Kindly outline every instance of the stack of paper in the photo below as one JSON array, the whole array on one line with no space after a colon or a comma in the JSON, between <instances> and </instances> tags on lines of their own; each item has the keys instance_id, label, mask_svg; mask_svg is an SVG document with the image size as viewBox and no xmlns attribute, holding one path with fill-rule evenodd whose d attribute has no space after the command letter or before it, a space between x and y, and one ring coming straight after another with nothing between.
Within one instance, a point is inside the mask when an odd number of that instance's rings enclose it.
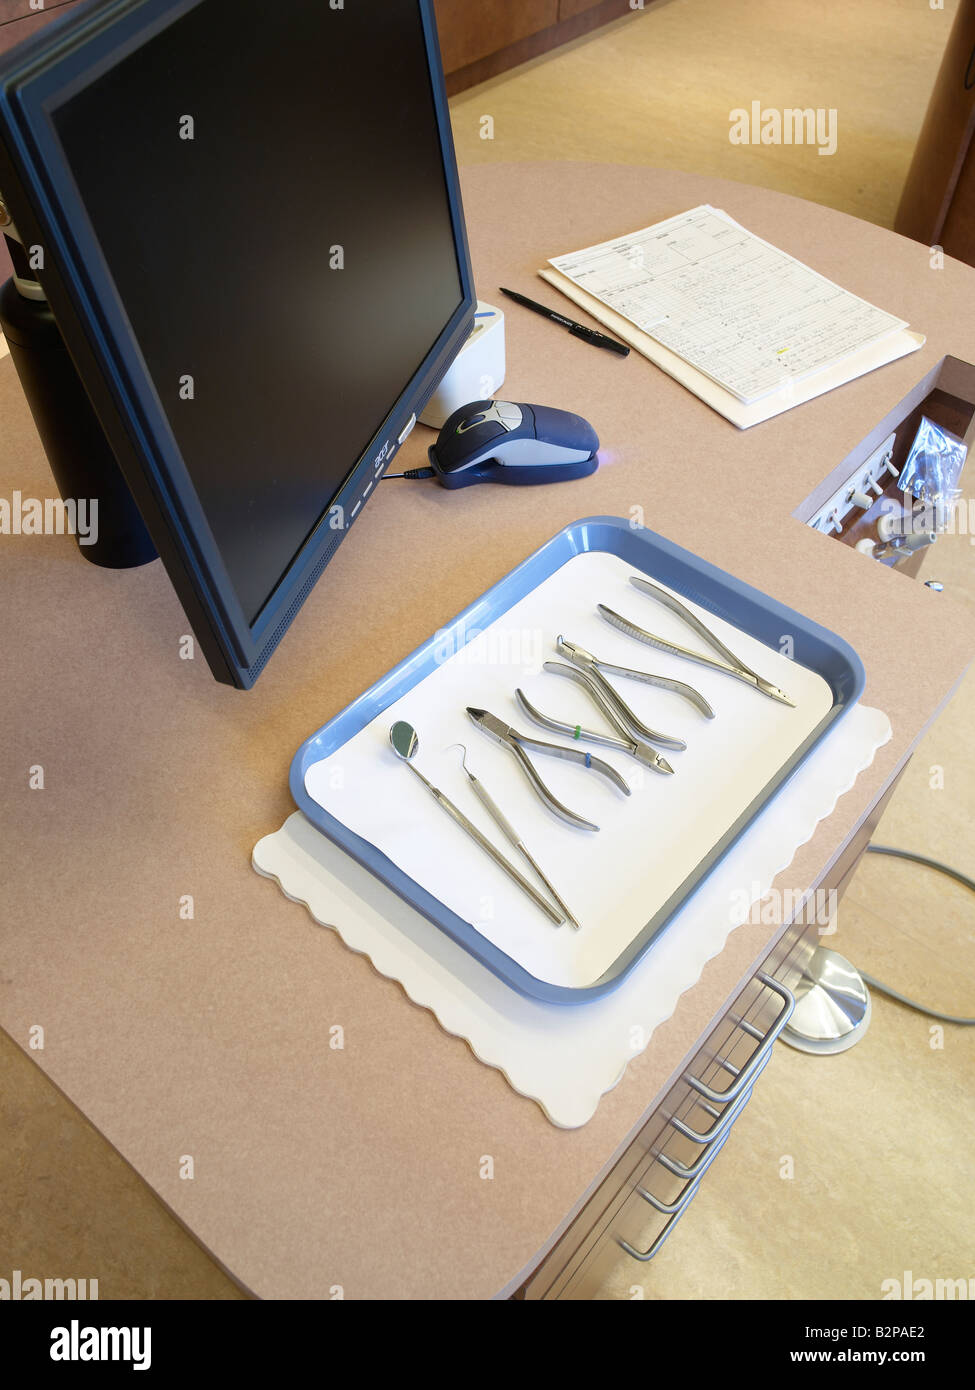
<instances>
[{"instance_id":1,"label":"stack of paper","mask_svg":"<svg viewBox=\"0 0 975 1390\"><path fill-rule=\"evenodd\" d=\"M747 230L721 210L704 205L633 234L552 259L540 274L585 310L742 429L755 424L920 348L925 340L902 320L855 296Z\"/></svg>"}]
</instances>

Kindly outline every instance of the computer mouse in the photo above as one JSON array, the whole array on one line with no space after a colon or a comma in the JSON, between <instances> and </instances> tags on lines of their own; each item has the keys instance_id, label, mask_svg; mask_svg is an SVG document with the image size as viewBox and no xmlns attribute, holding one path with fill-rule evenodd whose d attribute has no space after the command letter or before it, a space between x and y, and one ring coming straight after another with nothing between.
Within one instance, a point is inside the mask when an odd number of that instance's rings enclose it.
<instances>
[{"instance_id":1,"label":"computer mouse","mask_svg":"<svg viewBox=\"0 0 975 1390\"><path fill-rule=\"evenodd\" d=\"M449 417L427 455L438 481L447 488L458 488L484 482L531 485L570 480L590 475L597 470L599 441L593 427L581 416L551 407L482 399L460 408Z\"/></svg>"}]
</instances>

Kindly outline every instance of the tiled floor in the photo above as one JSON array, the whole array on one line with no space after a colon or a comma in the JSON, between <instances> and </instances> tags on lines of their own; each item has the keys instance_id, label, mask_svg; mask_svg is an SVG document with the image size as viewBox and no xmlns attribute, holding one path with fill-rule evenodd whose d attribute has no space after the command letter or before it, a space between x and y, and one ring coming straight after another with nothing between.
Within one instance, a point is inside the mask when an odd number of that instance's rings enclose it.
<instances>
[{"instance_id":1,"label":"tiled floor","mask_svg":"<svg viewBox=\"0 0 975 1390\"><path fill-rule=\"evenodd\" d=\"M840 0L787 4L777 0L658 0L652 9L455 99L452 110L460 160L589 159L682 167L772 186L889 226L957 0L933 11L924 0ZM735 1131L675 1236L647 1272L622 1261L602 1291L605 1298L630 1298L635 1285L649 1298L878 1297L884 1278L953 1278L974 1275L973 1158L963 1139L975 1081L975 1036L948 1028L942 1048L933 1047L928 1021L877 998L870 1033L854 1051L836 1059L809 1058L780 1046ZM102 1297L233 1298L242 1296L112 1150L6 1037L0 1033L0 1266L99 1277ZM873 857L866 861L841 908L838 934L831 942L870 972L949 1011L975 1014L975 901L926 871ZM883 823L880 840L942 857L975 876L975 681L969 679L916 754ZM812 149L731 146L728 112L757 98L767 105L837 108L837 154L821 157ZM924 571L975 605L975 550L965 536L941 540ZM479 138L483 114L494 116L494 141ZM794 1158L794 1178L779 1177L784 1155Z\"/></svg>"}]
</instances>

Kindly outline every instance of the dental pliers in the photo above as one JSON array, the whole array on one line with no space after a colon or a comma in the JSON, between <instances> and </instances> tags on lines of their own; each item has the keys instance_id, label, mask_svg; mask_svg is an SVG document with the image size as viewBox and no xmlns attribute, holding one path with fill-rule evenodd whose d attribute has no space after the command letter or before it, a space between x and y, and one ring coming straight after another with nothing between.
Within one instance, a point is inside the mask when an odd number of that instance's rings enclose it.
<instances>
[{"instance_id":1,"label":"dental pliers","mask_svg":"<svg viewBox=\"0 0 975 1390\"><path fill-rule=\"evenodd\" d=\"M659 602L677 616L724 660L717 660L705 654L685 648L644 630L602 605L598 606L600 614L618 629L658 650L678 656L723 673L752 686L767 697L794 708L796 703L778 687L760 676L730 651L706 625L673 595L651 581L630 575L630 583L642 593Z\"/></svg>"},{"instance_id":2,"label":"dental pliers","mask_svg":"<svg viewBox=\"0 0 975 1390\"><path fill-rule=\"evenodd\" d=\"M631 795L629 786L620 774L607 763L580 749L560 746L522 735L486 710L468 707L466 713L479 728L496 742L506 747L513 753L540 799L553 813L573 827L597 832L599 827L571 810L558 800L543 781L525 750L529 749L579 763L600 773L627 796Z\"/></svg>"},{"instance_id":3,"label":"dental pliers","mask_svg":"<svg viewBox=\"0 0 975 1390\"><path fill-rule=\"evenodd\" d=\"M624 720L619 708L628 709L612 692L614 699L607 695L604 688L592 680L590 672L562 662L548 661L543 664L544 671L571 679L585 690L615 732L615 736L595 731L546 716L533 705L521 689L516 689L515 696L521 709L532 722L548 731L565 735L577 741L588 742L622 751L633 757L643 765L662 773L673 773L673 768L648 742L637 736ZM685 746L678 740L672 740L673 746Z\"/></svg>"},{"instance_id":4,"label":"dental pliers","mask_svg":"<svg viewBox=\"0 0 975 1390\"><path fill-rule=\"evenodd\" d=\"M614 665L600 660L583 647L560 636L557 640L557 651L588 676L590 685L596 687L638 738L670 749L683 750L687 747L685 741L677 737L661 733L649 727L638 718L606 678L608 674L636 680L677 694L692 704L707 718L714 718L714 712L707 700L696 689L682 682L650 673Z\"/></svg>"}]
</instances>

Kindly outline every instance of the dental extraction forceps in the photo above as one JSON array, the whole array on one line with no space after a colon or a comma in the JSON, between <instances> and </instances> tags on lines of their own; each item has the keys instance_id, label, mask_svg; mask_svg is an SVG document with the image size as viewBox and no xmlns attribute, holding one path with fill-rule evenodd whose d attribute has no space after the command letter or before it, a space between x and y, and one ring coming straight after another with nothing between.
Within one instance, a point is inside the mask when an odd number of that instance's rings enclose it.
<instances>
[{"instance_id":1,"label":"dental extraction forceps","mask_svg":"<svg viewBox=\"0 0 975 1390\"><path fill-rule=\"evenodd\" d=\"M599 827L573 812L559 801L545 784L525 750L531 749L567 760L579 763L600 773L626 795L630 796L630 788L620 774L607 763L580 749L559 746L522 735L486 710L468 707L466 713L479 728L496 742L506 747L514 754L539 797L554 814L574 827L598 832Z\"/></svg>"},{"instance_id":2,"label":"dental extraction forceps","mask_svg":"<svg viewBox=\"0 0 975 1390\"><path fill-rule=\"evenodd\" d=\"M626 752L644 765L662 773L673 773L671 765L645 741L636 736L617 712L616 706L604 693L601 687L590 680L588 673L574 666L559 662L549 661L544 663L543 670L571 679L586 691L618 736L604 734L546 716L534 706L520 688L515 691L515 697L521 709L532 722L548 731L565 735L577 741L588 742Z\"/></svg>"},{"instance_id":3,"label":"dental extraction forceps","mask_svg":"<svg viewBox=\"0 0 975 1390\"><path fill-rule=\"evenodd\" d=\"M707 700L694 688L680 681L604 662L579 645L559 636L557 640L557 650L585 674L591 686L597 689L638 739L680 751L686 748L685 740L661 733L644 724L626 703L606 678L607 674L622 676L678 694L691 703L707 718L714 718L714 712Z\"/></svg>"},{"instance_id":4,"label":"dental extraction forceps","mask_svg":"<svg viewBox=\"0 0 975 1390\"><path fill-rule=\"evenodd\" d=\"M723 659L719 661L702 653L687 649L638 627L600 604L599 611L604 618L620 630L658 650L678 656L723 673L750 685L771 699L795 708L795 702L778 687L761 677L730 651L707 626L675 597L651 581L630 575L630 583L641 592L659 602L677 616Z\"/></svg>"}]
</instances>

